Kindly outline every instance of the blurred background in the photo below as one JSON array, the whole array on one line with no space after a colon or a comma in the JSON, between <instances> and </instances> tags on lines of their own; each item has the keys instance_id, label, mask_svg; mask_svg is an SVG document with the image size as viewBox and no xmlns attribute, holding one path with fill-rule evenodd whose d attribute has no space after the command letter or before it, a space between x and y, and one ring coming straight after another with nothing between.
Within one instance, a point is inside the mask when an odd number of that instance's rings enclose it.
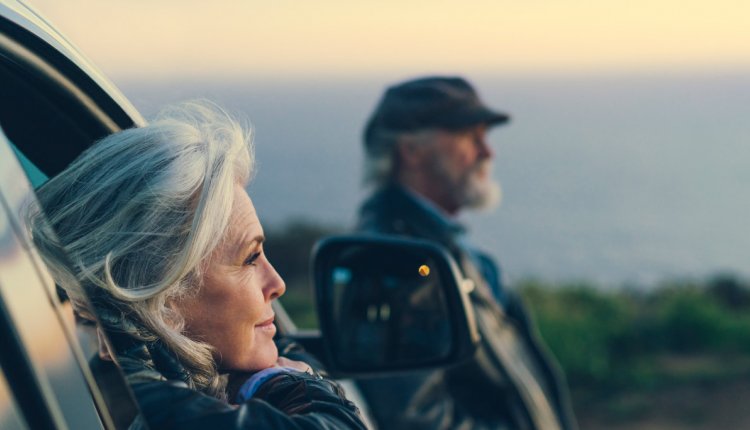
<instances>
[{"instance_id":1,"label":"blurred background","mask_svg":"<svg viewBox=\"0 0 750 430\"><path fill-rule=\"evenodd\" d=\"M245 117L254 125L259 171L249 190L267 231L269 256L290 285L283 301L301 326L315 326L307 278L309 251L316 238L350 228L362 197L362 126L387 85L416 76L438 74L461 75L472 81L487 105L512 113L512 124L491 131L496 153L495 177L503 184L504 202L497 211L465 215L476 243L498 257L512 286L522 291L533 310L545 339L567 372L582 428L750 428L750 411L741 400L750 394L750 234L748 230L750 162L750 3L743 0L519 1L302 2L168 1L31 0L32 4L113 80L147 117L166 103L198 97L210 98Z\"/></svg>"}]
</instances>

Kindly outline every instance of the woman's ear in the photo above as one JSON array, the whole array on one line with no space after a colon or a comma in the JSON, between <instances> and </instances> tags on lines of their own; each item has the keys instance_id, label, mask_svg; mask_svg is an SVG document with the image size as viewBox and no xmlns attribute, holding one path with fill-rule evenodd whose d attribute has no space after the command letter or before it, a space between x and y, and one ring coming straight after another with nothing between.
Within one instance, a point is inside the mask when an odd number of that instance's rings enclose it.
<instances>
[{"instance_id":1,"label":"woman's ear","mask_svg":"<svg viewBox=\"0 0 750 430\"><path fill-rule=\"evenodd\" d=\"M114 361L110 348L107 343L106 337L99 326L96 329L97 334L98 346L98 354L99 358L105 361Z\"/></svg>"}]
</instances>

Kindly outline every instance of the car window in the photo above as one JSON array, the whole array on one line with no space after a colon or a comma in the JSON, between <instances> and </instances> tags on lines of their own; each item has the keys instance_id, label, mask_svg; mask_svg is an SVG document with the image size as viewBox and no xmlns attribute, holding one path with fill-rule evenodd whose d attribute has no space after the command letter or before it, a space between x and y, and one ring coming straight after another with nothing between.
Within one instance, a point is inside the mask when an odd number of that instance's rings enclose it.
<instances>
[{"instance_id":1,"label":"car window","mask_svg":"<svg viewBox=\"0 0 750 430\"><path fill-rule=\"evenodd\" d=\"M52 176L64 169L77 155L99 138L142 121L139 115L110 83L102 82L99 73L72 48L66 53L56 50L32 28L28 29L4 17L0 22L0 30L3 36L0 40L0 122L7 137L25 157L30 161L45 175ZM61 39L58 44L68 43Z\"/></svg>"},{"instance_id":2,"label":"car window","mask_svg":"<svg viewBox=\"0 0 750 430\"><path fill-rule=\"evenodd\" d=\"M45 172L50 176L62 170L71 160L73 156L81 151L97 138L105 134L101 131L93 134L87 130L82 119L71 107L70 99L49 88L55 88L52 84L20 67L6 58L0 57L0 122L6 135L24 157L26 168L33 164L39 173Z\"/></svg>"},{"instance_id":3,"label":"car window","mask_svg":"<svg viewBox=\"0 0 750 430\"><path fill-rule=\"evenodd\" d=\"M11 142L10 145L30 183L34 189L46 182L49 178L14 145Z\"/></svg>"}]
</instances>

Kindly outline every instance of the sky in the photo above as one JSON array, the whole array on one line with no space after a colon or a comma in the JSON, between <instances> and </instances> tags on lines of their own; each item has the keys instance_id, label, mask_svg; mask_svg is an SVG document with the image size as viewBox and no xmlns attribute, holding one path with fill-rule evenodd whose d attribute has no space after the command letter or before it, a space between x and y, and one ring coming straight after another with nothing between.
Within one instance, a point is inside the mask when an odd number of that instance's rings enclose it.
<instances>
[{"instance_id":1,"label":"sky","mask_svg":"<svg viewBox=\"0 0 750 430\"><path fill-rule=\"evenodd\" d=\"M431 70L436 72L460 70L474 73L537 74L731 70L750 68L750 2L743 0L528 0L332 1L259 1L133 0L29 0L32 4L110 76L131 79L160 79L176 77L332 77L395 74L406 75Z\"/></svg>"},{"instance_id":2,"label":"sky","mask_svg":"<svg viewBox=\"0 0 750 430\"><path fill-rule=\"evenodd\" d=\"M203 96L249 118L255 127L259 169L250 191L266 223L277 227L289 219L304 219L334 226L350 226L363 192L361 185L361 129L386 84L427 73L466 75L489 105L513 114L513 124L489 134L497 149L495 177L503 183L504 202L500 210L469 217L477 244L499 258L510 277L537 276L552 279L597 279L614 284L624 280L648 283L663 278L725 271L750 275L750 249L746 223L750 216L748 161L750 76L750 0L644 0L390 1L227 1L67 0L28 0L119 86L147 118L166 103Z\"/></svg>"}]
</instances>

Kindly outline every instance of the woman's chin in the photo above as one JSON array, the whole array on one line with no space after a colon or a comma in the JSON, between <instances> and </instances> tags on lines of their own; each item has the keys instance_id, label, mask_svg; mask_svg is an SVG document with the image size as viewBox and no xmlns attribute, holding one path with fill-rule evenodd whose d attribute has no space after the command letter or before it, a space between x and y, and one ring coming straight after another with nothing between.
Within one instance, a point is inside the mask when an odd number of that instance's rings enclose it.
<instances>
[{"instance_id":1,"label":"woman's chin","mask_svg":"<svg viewBox=\"0 0 750 430\"><path fill-rule=\"evenodd\" d=\"M253 352L253 356L248 361L248 370L257 371L272 367L273 367L277 364L278 356L278 350L275 344L271 340L269 345L259 345Z\"/></svg>"},{"instance_id":2,"label":"woman's chin","mask_svg":"<svg viewBox=\"0 0 750 430\"><path fill-rule=\"evenodd\" d=\"M269 341L254 345L253 349L241 357L237 357L229 360L225 359L218 363L219 368L224 371L247 372L256 372L268 368L276 366L278 358L278 350L274 342L270 340Z\"/></svg>"}]
</instances>

